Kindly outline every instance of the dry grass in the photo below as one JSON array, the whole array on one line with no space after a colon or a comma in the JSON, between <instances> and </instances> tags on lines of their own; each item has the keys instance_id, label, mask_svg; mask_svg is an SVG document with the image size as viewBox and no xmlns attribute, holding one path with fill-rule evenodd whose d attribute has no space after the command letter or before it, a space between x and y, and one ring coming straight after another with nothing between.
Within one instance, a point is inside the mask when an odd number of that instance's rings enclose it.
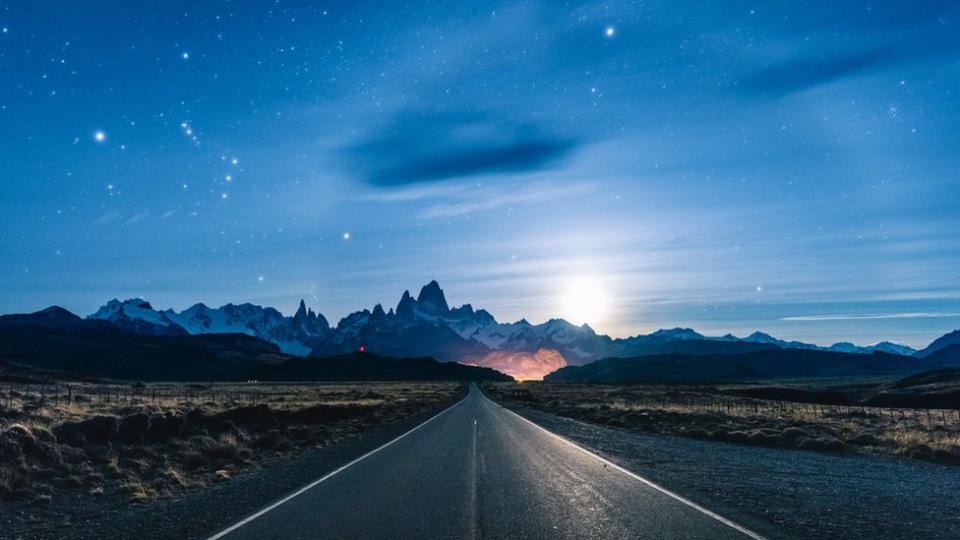
<instances>
[{"instance_id":1,"label":"dry grass","mask_svg":"<svg viewBox=\"0 0 960 540\"><path fill-rule=\"evenodd\" d=\"M762 446L838 452L867 452L960 464L960 422L957 411L895 410L760 400L729 395L728 388L707 386L606 385L525 383L521 385L506 383L488 383L483 388L497 399L588 422L619 428Z\"/></svg>"},{"instance_id":2,"label":"dry grass","mask_svg":"<svg viewBox=\"0 0 960 540\"><path fill-rule=\"evenodd\" d=\"M461 387L454 383L334 383L282 385L233 384L197 385L160 384L132 387L74 384L70 386L0 385L0 499L47 502L66 492L83 493L93 497L120 496L138 504L227 480L254 464L329 444L349 434L427 410L454 397Z\"/></svg>"}]
</instances>

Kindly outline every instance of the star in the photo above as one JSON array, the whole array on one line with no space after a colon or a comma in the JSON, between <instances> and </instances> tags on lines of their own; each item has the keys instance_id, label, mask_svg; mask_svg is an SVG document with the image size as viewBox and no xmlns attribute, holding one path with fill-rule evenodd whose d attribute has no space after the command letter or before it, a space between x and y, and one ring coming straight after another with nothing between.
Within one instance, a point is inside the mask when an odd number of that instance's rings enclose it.
<instances>
[{"instance_id":1,"label":"star","mask_svg":"<svg viewBox=\"0 0 960 540\"><path fill-rule=\"evenodd\" d=\"M344 240L348 240L352 237L351 236L349 232L344 232L342 236L342 237Z\"/></svg>"},{"instance_id":2,"label":"star","mask_svg":"<svg viewBox=\"0 0 960 540\"><path fill-rule=\"evenodd\" d=\"M106 138L105 132L101 131L96 131L94 135L94 139L98 142L104 142Z\"/></svg>"},{"instance_id":3,"label":"star","mask_svg":"<svg viewBox=\"0 0 960 540\"><path fill-rule=\"evenodd\" d=\"M610 38L614 36L615 34L615 29L613 26L609 26L605 29L604 33L606 37Z\"/></svg>"},{"instance_id":4,"label":"star","mask_svg":"<svg viewBox=\"0 0 960 540\"><path fill-rule=\"evenodd\" d=\"M181 56L185 60L189 59L189 53L187 52L183 52Z\"/></svg>"}]
</instances>

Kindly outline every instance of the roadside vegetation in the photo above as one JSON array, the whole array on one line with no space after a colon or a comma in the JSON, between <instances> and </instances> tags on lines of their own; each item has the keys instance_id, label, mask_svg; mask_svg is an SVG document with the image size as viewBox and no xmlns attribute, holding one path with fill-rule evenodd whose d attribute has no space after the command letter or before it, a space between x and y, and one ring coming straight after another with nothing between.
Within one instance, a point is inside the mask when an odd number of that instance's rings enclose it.
<instances>
[{"instance_id":1,"label":"roadside vegetation","mask_svg":"<svg viewBox=\"0 0 960 540\"><path fill-rule=\"evenodd\" d=\"M244 470L315 448L332 444L349 435L427 411L449 401L464 391L458 383L339 383L287 385L277 384L224 384L202 385L170 384L133 385L0 383L0 505L55 506L93 498L121 499L140 504L227 481Z\"/></svg>"},{"instance_id":2,"label":"roadside vegetation","mask_svg":"<svg viewBox=\"0 0 960 540\"><path fill-rule=\"evenodd\" d=\"M960 464L960 402L955 409L904 408L864 406L853 401L859 389L844 391L821 387L780 385L773 386L701 385L601 385L597 384L528 382L523 384L485 383L483 388L490 396L507 405L526 407L586 422L623 429L761 446L831 452L865 452Z\"/></svg>"}]
</instances>

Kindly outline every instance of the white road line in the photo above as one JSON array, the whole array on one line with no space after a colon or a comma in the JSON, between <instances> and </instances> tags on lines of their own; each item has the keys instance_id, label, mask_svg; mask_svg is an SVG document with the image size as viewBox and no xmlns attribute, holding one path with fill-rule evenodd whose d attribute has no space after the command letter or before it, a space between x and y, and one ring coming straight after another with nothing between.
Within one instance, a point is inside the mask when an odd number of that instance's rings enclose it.
<instances>
[{"instance_id":1,"label":"white road line","mask_svg":"<svg viewBox=\"0 0 960 540\"><path fill-rule=\"evenodd\" d=\"M272 504L247 517L233 525L208 538L207 540L217 540L221 538L302 494L350 467L388 447L419 429L464 402L469 395L469 390L468 394L452 405L401 435L340 467Z\"/></svg>"},{"instance_id":2,"label":"white road line","mask_svg":"<svg viewBox=\"0 0 960 540\"><path fill-rule=\"evenodd\" d=\"M575 448L583 453L592 457L650 487L732 528L755 540L766 540L764 537L689 500L684 497L673 492L616 464L581 446L559 435L554 433L511 410L493 402L507 412L562 442Z\"/></svg>"}]
</instances>

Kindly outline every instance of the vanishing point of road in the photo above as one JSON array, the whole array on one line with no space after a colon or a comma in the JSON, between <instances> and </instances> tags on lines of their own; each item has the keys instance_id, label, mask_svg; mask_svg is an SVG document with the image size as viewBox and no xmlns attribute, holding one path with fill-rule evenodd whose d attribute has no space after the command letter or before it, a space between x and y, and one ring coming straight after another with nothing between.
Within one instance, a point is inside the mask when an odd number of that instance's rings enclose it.
<instances>
[{"instance_id":1,"label":"vanishing point of road","mask_svg":"<svg viewBox=\"0 0 960 540\"><path fill-rule=\"evenodd\" d=\"M445 539L678 538L697 539L762 538L757 534L636 475L532 423L486 398L473 384L466 398L393 441L310 483L303 488L209 538L237 540L344 538L377 538Z\"/></svg>"}]
</instances>

